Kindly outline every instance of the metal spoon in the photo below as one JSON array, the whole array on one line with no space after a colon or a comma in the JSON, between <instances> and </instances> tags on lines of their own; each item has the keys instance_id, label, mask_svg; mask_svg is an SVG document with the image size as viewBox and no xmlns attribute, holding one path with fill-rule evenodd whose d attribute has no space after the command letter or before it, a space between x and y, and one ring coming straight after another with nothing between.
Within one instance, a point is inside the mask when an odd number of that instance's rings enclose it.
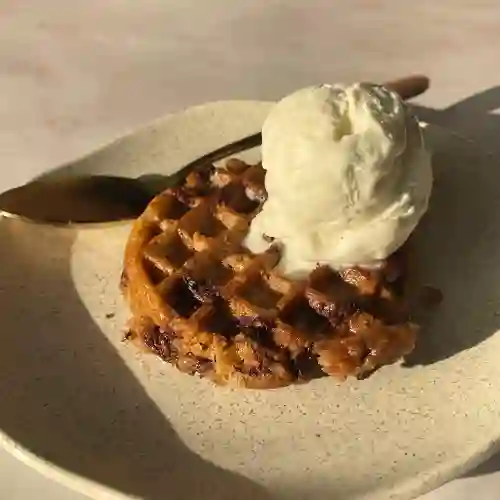
<instances>
[{"instance_id":1,"label":"metal spoon","mask_svg":"<svg viewBox=\"0 0 500 500\"><path fill-rule=\"evenodd\" d=\"M36 180L0 194L0 215L24 219L33 222L60 225L86 223L99 223L133 219L140 215L151 199L168 186L174 185L192 169L201 167L261 144L261 133L256 133L220 148L201 157L190 163L172 176L145 176L134 179L124 177L95 175L58 179ZM424 93L429 86L429 79L424 76L416 75L386 83L385 85L397 92L406 100Z\"/></svg>"}]
</instances>

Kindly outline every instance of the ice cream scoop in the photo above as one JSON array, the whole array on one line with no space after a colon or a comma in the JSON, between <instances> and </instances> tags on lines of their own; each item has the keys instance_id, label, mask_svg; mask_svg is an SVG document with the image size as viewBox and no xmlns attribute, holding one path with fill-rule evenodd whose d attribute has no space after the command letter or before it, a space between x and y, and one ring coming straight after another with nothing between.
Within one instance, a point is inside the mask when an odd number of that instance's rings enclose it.
<instances>
[{"instance_id":1,"label":"ice cream scoop","mask_svg":"<svg viewBox=\"0 0 500 500\"><path fill-rule=\"evenodd\" d=\"M426 150L418 121L399 95L383 86L365 83L350 85L323 85L305 88L286 97L274 106L264 124L262 132L262 160L266 175L265 182L268 198L262 210L253 221L246 242L251 251L260 252L270 245L270 240L281 245L283 254L280 266L283 273L295 277L307 274L319 264L339 268L356 265L374 267L401 246L408 238L427 209L432 187L432 174L430 156Z\"/></svg>"}]
</instances>

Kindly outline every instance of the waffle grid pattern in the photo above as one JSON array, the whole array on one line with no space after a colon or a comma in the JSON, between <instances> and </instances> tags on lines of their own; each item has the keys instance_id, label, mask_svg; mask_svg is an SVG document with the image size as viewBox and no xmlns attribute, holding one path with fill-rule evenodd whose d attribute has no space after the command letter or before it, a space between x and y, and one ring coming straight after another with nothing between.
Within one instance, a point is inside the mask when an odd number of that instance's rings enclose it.
<instances>
[{"instance_id":1,"label":"waffle grid pattern","mask_svg":"<svg viewBox=\"0 0 500 500\"><path fill-rule=\"evenodd\" d=\"M224 384L233 378L246 380L242 385L249 386L248 379L261 380L263 386L287 385L295 380L312 377L311 366L320 367L323 372L343 378L348 375L363 376L381 364L392 362L413 348L414 328L400 318L388 320L395 310L396 296L388 279L390 265L374 273L352 268L339 274L326 267L317 267L305 281L295 281L282 277L275 269L280 257L280 249L272 245L263 254L253 255L242 245L250 223L265 201L264 171L260 165L250 166L238 160L230 160L224 168L192 172L180 188L167 190L153 201L139 221L140 226L149 228L138 258L152 291L163 305L161 324L154 324L156 340L151 340L153 334L141 333L144 343L168 360L192 372L209 372L213 378ZM375 303L385 305L390 314L384 313L385 318L376 318L372 311ZM169 347L160 352L157 343L162 334L167 335ZM142 311L141 324L148 315L148 311ZM135 297L129 294L129 302Z\"/></svg>"}]
</instances>

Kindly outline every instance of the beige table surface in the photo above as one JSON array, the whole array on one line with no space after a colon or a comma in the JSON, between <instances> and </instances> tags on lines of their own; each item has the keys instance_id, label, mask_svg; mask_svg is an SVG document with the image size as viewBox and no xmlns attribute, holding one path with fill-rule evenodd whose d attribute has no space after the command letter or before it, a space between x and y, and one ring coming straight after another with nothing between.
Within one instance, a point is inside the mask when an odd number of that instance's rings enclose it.
<instances>
[{"instance_id":1,"label":"beige table surface","mask_svg":"<svg viewBox=\"0 0 500 500\"><path fill-rule=\"evenodd\" d=\"M39 0L0 0L0 190L11 187L50 167L73 158L135 126L186 106L216 99L275 99L298 87L313 83L364 79L377 81L414 72L424 72L433 79L431 91L418 100L423 118L449 126L472 137L500 155L500 116L494 112L500 105L500 2L496 0L421 0L414 2L399 0ZM0 450L0 499L23 500L34 498L75 500L81 497L49 481ZM498 500L500 496L500 456L471 474L421 498L421 500Z\"/></svg>"}]
</instances>

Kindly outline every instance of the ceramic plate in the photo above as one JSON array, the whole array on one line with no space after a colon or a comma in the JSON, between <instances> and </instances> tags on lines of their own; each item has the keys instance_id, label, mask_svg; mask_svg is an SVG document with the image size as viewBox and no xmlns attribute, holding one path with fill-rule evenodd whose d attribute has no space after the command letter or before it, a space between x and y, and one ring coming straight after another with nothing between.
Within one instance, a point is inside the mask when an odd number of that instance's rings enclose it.
<instances>
[{"instance_id":1,"label":"ceramic plate","mask_svg":"<svg viewBox=\"0 0 500 500\"><path fill-rule=\"evenodd\" d=\"M407 499L432 488L474 466L498 448L500 428L500 170L493 160L451 133L429 126L425 132L434 151L435 185L432 207L417 233L414 269L422 283L438 286L445 295L439 310L428 316L416 351L404 364L383 368L368 380L339 383L327 377L305 385L269 391L242 391L214 387L210 382L180 374L175 369L121 341L127 313L118 291L122 252L129 225L79 230L48 228L5 219L0 220L0 387L2 443L19 458L46 474L94 498L193 499L219 500L270 499ZM260 102L220 102L197 107L162 120L50 175L101 173L136 176L147 173L172 173L195 157L259 129L272 104ZM257 160L258 151L248 153Z\"/></svg>"}]
</instances>

